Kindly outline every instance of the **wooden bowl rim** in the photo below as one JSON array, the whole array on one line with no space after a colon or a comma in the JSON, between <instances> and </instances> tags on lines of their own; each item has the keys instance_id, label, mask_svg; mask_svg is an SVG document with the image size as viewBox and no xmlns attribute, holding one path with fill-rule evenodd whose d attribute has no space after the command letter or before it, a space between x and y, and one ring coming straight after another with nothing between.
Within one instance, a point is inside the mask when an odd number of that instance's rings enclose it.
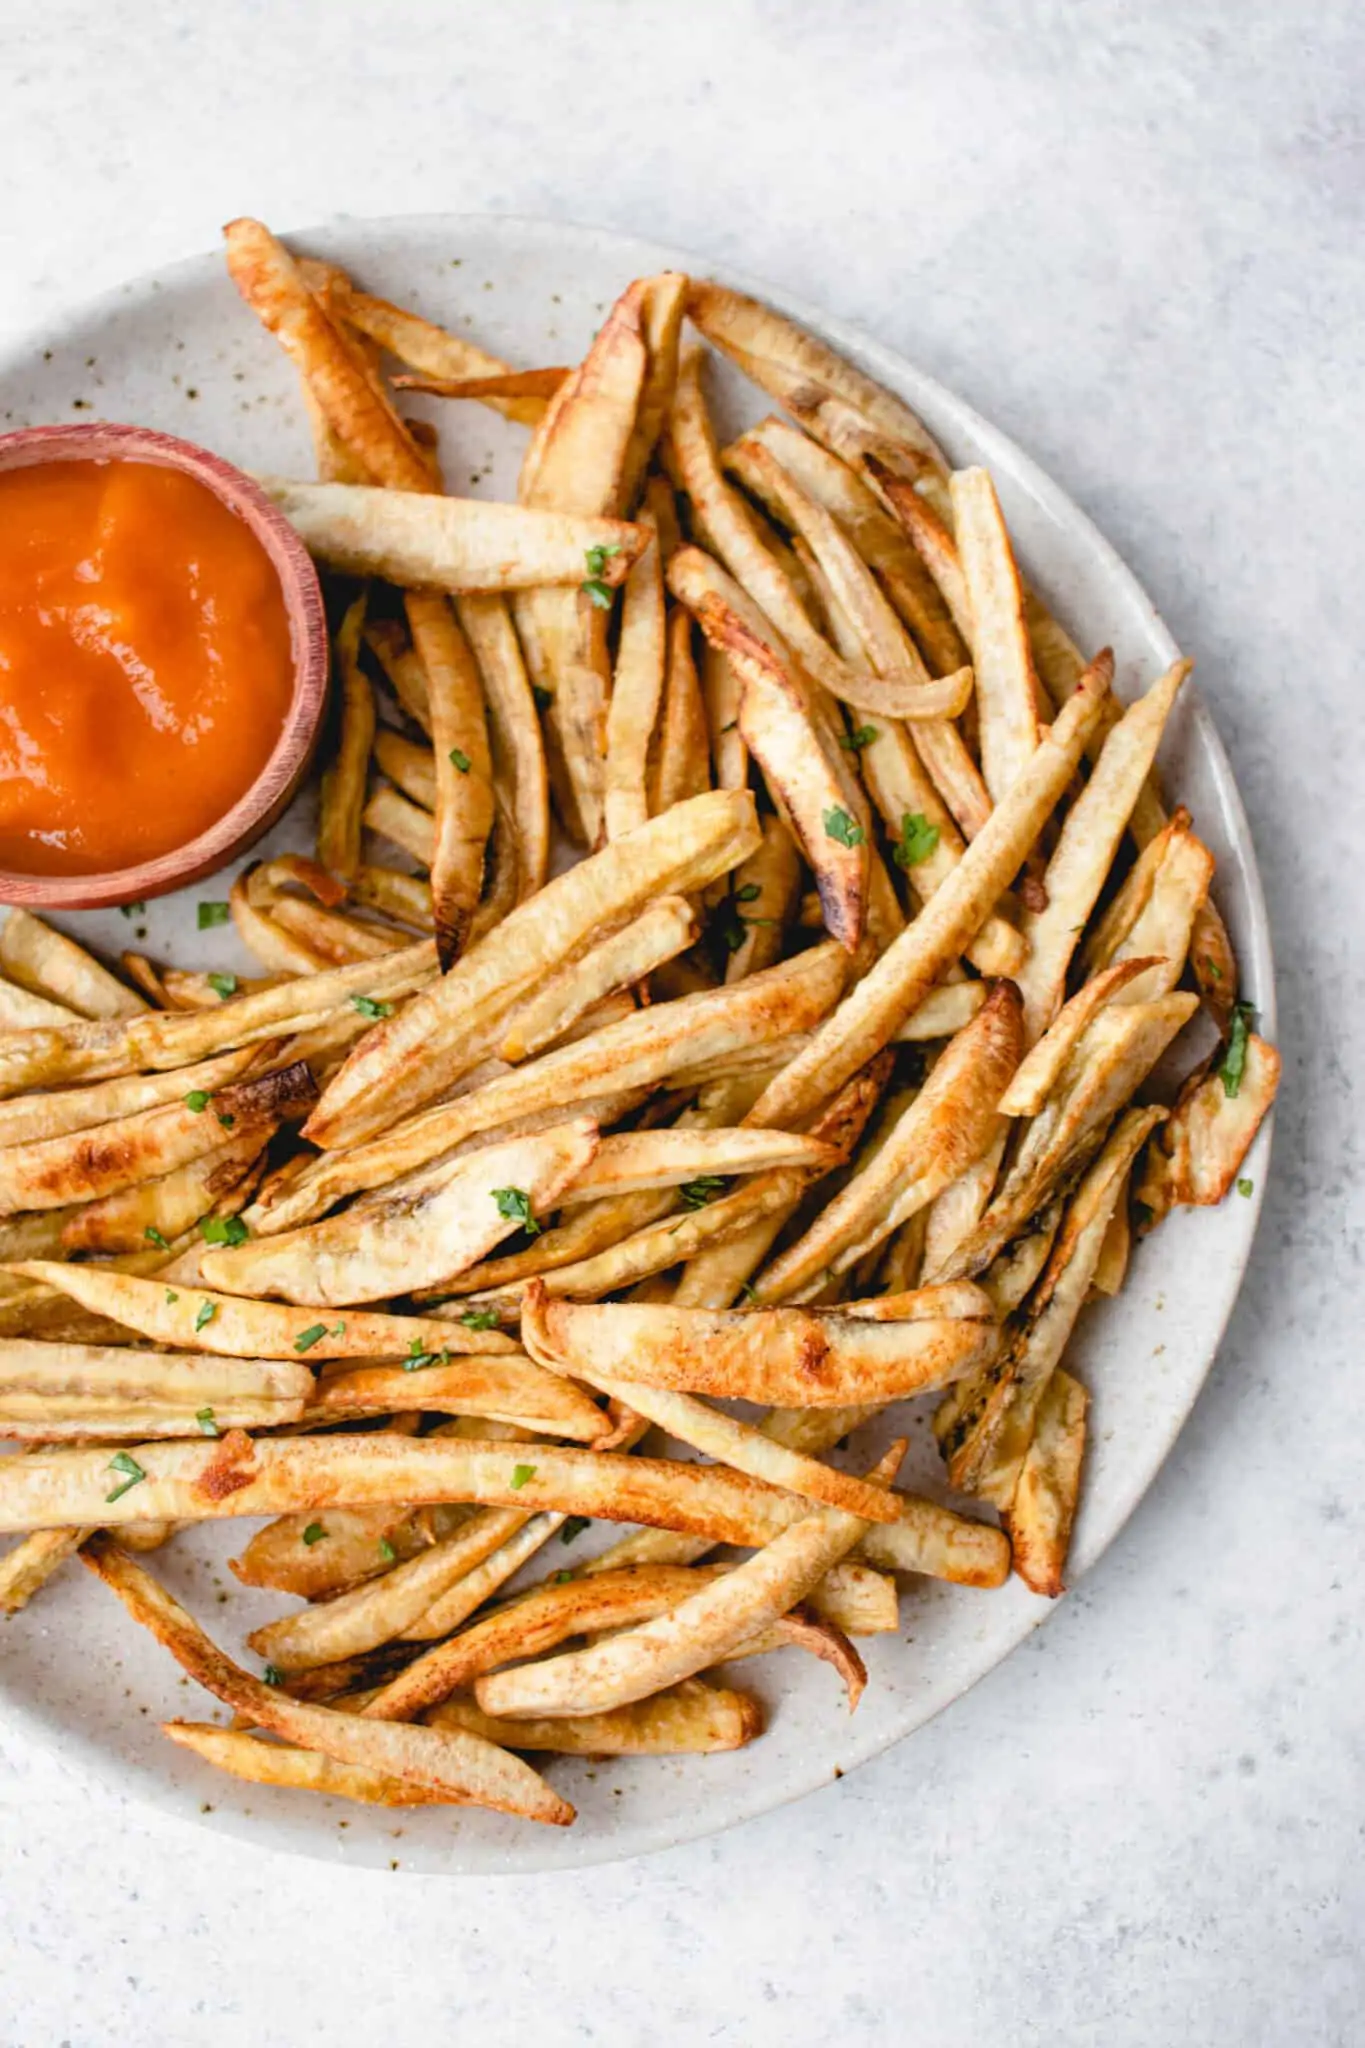
<instances>
[{"instance_id":1,"label":"wooden bowl rim","mask_svg":"<svg viewBox=\"0 0 1365 2048\"><path fill-rule=\"evenodd\" d=\"M328 675L328 640L325 609L316 569L297 533L254 480L215 453L160 430L113 422L90 421L38 426L0 435L0 473L50 461L132 459L174 468L194 477L240 517L264 548L278 577L290 627L294 672L291 699L277 743L256 780L218 821L185 845L136 866L86 875L33 875L0 869L0 902L35 909L103 908L160 896L204 878L245 850L281 815L307 771L325 707Z\"/></svg>"}]
</instances>

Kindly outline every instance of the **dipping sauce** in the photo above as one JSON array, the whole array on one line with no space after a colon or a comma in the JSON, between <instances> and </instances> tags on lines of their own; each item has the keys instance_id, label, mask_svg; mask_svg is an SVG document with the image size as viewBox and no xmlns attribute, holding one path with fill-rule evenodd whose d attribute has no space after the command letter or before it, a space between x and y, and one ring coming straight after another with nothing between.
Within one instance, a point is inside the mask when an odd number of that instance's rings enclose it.
<instances>
[{"instance_id":1,"label":"dipping sauce","mask_svg":"<svg viewBox=\"0 0 1365 2048\"><path fill-rule=\"evenodd\" d=\"M184 846L223 817L256 780L280 737L292 696L294 664L288 616L276 569L248 527L202 483L178 470L135 460L44 462L0 474L0 868L33 875L83 875L134 866Z\"/></svg>"}]
</instances>

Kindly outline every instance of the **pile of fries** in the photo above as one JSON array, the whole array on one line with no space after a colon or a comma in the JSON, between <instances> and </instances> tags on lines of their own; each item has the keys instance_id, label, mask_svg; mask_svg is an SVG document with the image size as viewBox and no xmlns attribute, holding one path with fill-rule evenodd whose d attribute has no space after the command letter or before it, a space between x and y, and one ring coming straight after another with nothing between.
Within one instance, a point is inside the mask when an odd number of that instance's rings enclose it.
<instances>
[{"instance_id":1,"label":"pile of fries","mask_svg":"<svg viewBox=\"0 0 1365 2048\"><path fill-rule=\"evenodd\" d=\"M576 368L515 370L240 220L226 230L231 277L301 374L321 480L266 482L331 579L336 697L313 857L257 863L200 922L232 922L261 973L196 975L128 953L118 975L22 910L0 936L0 1429L21 1451L0 1460L0 1605L15 1613L75 1553L235 1716L231 1726L173 1721L167 1735L238 1777L385 1804L476 1804L559 1825L575 1812L524 1756L728 1750L761 1732L760 1702L717 1668L786 1646L829 1661L855 1704L867 1676L853 1639L897 1629L897 1573L1059 1593L1082 1474L1088 1394L1061 1361L1085 1302L1122 1288L1134 1232L1228 1193L1276 1089L1278 1056L1254 1031L1191 816L1164 808L1153 758L1190 664L1180 660L1126 709L1112 699L1109 652L1085 659L1021 576L989 474L951 469L907 406L783 317L723 286L668 273L629 284ZM268 1517L233 1563L240 1580L303 1600L250 1636L263 1678L229 1660L134 1556L219 1517ZM432 431L401 416L404 388L492 407L529 429L516 506L444 496ZM870 1417L927 1395L949 1482L974 1515L896 1489L903 1438L869 1469L830 1457ZM705 397L705 342L743 369L782 410L719 448ZM1152 1070L1199 1011L1210 1045L1168 1107L1150 1097ZM569 1545L594 1520L640 1525L585 1563Z\"/></svg>"}]
</instances>

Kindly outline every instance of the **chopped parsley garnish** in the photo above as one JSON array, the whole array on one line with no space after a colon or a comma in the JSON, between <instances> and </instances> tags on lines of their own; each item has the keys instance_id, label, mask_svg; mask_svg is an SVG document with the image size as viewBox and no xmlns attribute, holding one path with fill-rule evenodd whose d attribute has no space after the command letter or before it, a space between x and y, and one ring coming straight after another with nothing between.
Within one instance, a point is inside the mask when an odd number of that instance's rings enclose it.
<instances>
[{"instance_id":1,"label":"chopped parsley garnish","mask_svg":"<svg viewBox=\"0 0 1365 2048\"><path fill-rule=\"evenodd\" d=\"M524 1190L514 1187L505 1187L491 1191L499 1212L505 1219L518 1223L528 1236L540 1235L540 1226L534 1216L529 1194Z\"/></svg>"},{"instance_id":2,"label":"chopped parsley garnish","mask_svg":"<svg viewBox=\"0 0 1365 2048\"><path fill-rule=\"evenodd\" d=\"M220 1110L216 1112L217 1119L223 1129L229 1131L234 1127L236 1119L232 1113L227 1113Z\"/></svg>"},{"instance_id":3,"label":"chopped parsley garnish","mask_svg":"<svg viewBox=\"0 0 1365 2048\"><path fill-rule=\"evenodd\" d=\"M596 608L609 609L613 600L612 589L604 579L609 558L621 552L620 545L598 544L586 550L585 559L589 577L579 586Z\"/></svg>"},{"instance_id":4,"label":"chopped parsley garnish","mask_svg":"<svg viewBox=\"0 0 1365 2048\"><path fill-rule=\"evenodd\" d=\"M751 1283L746 1282L741 1285L740 1292L740 1299L747 1304L757 1304L758 1298L755 1289Z\"/></svg>"},{"instance_id":5,"label":"chopped parsley garnish","mask_svg":"<svg viewBox=\"0 0 1365 2048\"><path fill-rule=\"evenodd\" d=\"M216 1438L221 1434L214 1417L214 1411L211 1406L207 1406L196 1412L196 1422L201 1434L207 1437Z\"/></svg>"},{"instance_id":6,"label":"chopped parsley garnish","mask_svg":"<svg viewBox=\"0 0 1365 2048\"><path fill-rule=\"evenodd\" d=\"M1249 1178L1239 1178L1236 1183L1237 1192L1241 1197L1248 1198L1252 1195L1254 1188L1254 1181Z\"/></svg>"},{"instance_id":7,"label":"chopped parsley garnish","mask_svg":"<svg viewBox=\"0 0 1365 2048\"><path fill-rule=\"evenodd\" d=\"M320 1541L325 1539L327 1532L323 1524L314 1521L308 1525L302 1533L302 1541L306 1547L311 1547Z\"/></svg>"},{"instance_id":8,"label":"chopped parsley garnish","mask_svg":"<svg viewBox=\"0 0 1365 2048\"><path fill-rule=\"evenodd\" d=\"M205 1300L197 1311L194 1323L194 1329L196 1333L201 1331L215 1318L217 1311L217 1305L211 1301Z\"/></svg>"},{"instance_id":9,"label":"chopped parsley garnish","mask_svg":"<svg viewBox=\"0 0 1365 2048\"><path fill-rule=\"evenodd\" d=\"M725 1178L715 1175L701 1175L680 1186L680 1194L684 1205L689 1209L695 1210L706 1206L725 1186Z\"/></svg>"},{"instance_id":10,"label":"chopped parsley garnish","mask_svg":"<svg viewBox=\"0 0 1365 2048\"><path fill-rule=\"evenodd\" d=\"M206 1243L235 1247L245 1242L250 1233L247 1225L239 1215L223 1218L207 1217L202 1219L198 1227L202 1240Z\"/></svg>"},{"instance_id":11,"label":"chopped parsley garnish","mask_svg":"<svg viewBox=\"0 0 1365 2048\"><path fill-rule=\"evenodd\" d=\"M448 1350L433 1351L423 1349L420 1339L413 1339L408 1356L403 1362L404 1371L411 1372L422 1370L435 1365L450 1364L450 1355Z\"/></svg>"},{"instance_id":12,"label":"chopped parsley garnish","mask_svg":"<svg viewBox=\"0 0 1365 2048\"><path fill-rule=\"evenodd\" d=\"M470 757L459 748L455 747L450 750L448 757L452 765L462 774L468 774L471 766Z\"/></svg>"},{"instance_id":13,"label":"chopped parsley garnish","mask_svg":"<svg viewBox=\"0 0 1365 2048\"><path fill-rule=\"evenodd\" d=\"M170 1250L168 1241L158 1228L148 1225L144 1232L144 1236L147 1241L156 1247L163 1250Z\"/></svg>"},{"instance_id":14,"label":"chopped parsley garnish","mask_svg":"<svg viewBox=\"0 0 1365 2048\"><path fill-rule=\"evenodd\" d=\"M197 925L200 931L228 924L230 917L230 906L227 900L205 900L198 903L197 910Z\"/></svg>"},{"instance_id":15,"label":"chopped parsley garnish","mask_svg":"<svg viewBox=\"0 0 1365 2048\"><path fill-rule=\"evenodd\" d=\"M239 986L238 977L232 973L210 973L207 977L209 985L221 1000L226 1000L237 993Z\"/></svg>"},{"instance_id":16,"label":"chopped parsley garnish","mask_svg":"<svg viewBox=\"0 0 1365 2048\"><path fill-rule=\"evenodd\" d=\"M177 1292L171 1288L167 1287L165 1291L165 1301L167 1305L172 1305L179 1301L179 1296Z\"/></svg>"},{"instance_id":17,"label":"chopped parsley garnish","mask_svg":"<svg viewBox=\"0 0 1365 2048\"><path fill-rule=\"evenodd\" d=\"M396 1558L396 1550L390 1541L385 1537L381 1537L378 1541L378 1552L381 1559L386 1562L393 1562Z\"/></svg>"},{"instance_id":18,"label":"chopped parsley garnish","mask_svg":"<svg viewBox=\"0 0 1365 2048\"><path fill-rule=\"evenodd\" d=\"M561 1543L567 1545L573 1542L589 1525L589 1518L575 1515L568 1517L561 1528L560 1537Z\"/></svg>"},{"instance_id":19,"label":"chopped parsley garnish","mask_svg":"<svg viewBox=\"0 0 1365 2048\"><path fill-rule=\"evenodd\" d=\"M473 1331L485 1331L497 1328L499 1320L497 1312L490 1309L483 1310L471 1309L461 1314L458 1319L463 1326Z\"/></svg>"},{"instance_id":20,"label":"chopped parsley garnish","mask_svg":"<svg viewBox=\"0 0 1365 2048\"><path fill-rule=\"evenodd\" d=\"M738 903L748 903L758 900L761 894L761 886L756 883L747 883L734 892L734 900Z\"/></svg>"},{"instance_id":21,"label":"chopped parsley garnish","mask_svg":"<svg viewBox=\"0 0 1365 2048\"><path fill-rule=\"evenodd\" d=\"M512 1490L521 1490L535 1475L537 1469L534 1465L518 1464L513 1469L511 1480Z\"/></svg>"},{"instance_id":22,"label":"chopped parsley garnish","mask_svg":"<svg viewBox=\"0 0 1365 2048\"><path fill-rule=\"evenodd\" d=\"M1216 981L1221 981L1223 977L1223 970L1211 956L1201 956L1201 964L1204 970Z\"/></svg>"},{"instance_id":23,"label":"chopped parsley garnish","mask_svg":"<svg viewBox=\"0 0 1365 2048\"><path fill-rule=\"evenodd\" d=\"M264 1667L262 1675L263 1681L267 1686L278 1687L282 1685L284 1675L280 1668L272 1663L267 1663Z\"/></svg>"},{"instance_id":24,"label":"chopped parsley garnish","mask_svg":"<svg viewBox=\"0 0 1365 2048\"><path fill-rule=\"evenodd\" d=\"M326 1324L316 1323L302 1331L295 1339L293 1347L297 1353L301 1354L307 1351L328 1334Z\"/></svg>"},{"instance_id":25,"label":"chopped parsley garnish","mask_svg":"<svg viewBox=\"0 0 1365 2048\"><path fill-rule=\"evenodd\" d=\"M610 586L600 579L590 579L579 585L582 592L587 595L594 607L602 609L610 609L612 602L612 592Z\"/></svg>"},{"instance_id":26,"label":"chopped parsley garnish","mask_svg":"<svg viewBox=\"0 0 1365 2048\"><path fill-rule=\"evenodd\" d=\"M121 1481L106 1496L106 1505L115 1502L133 1487L147 1478L147 1473L127 1451L120 1451L113 1457L107 1469L123 1475Z\"/></svg>"},{"instance_id":27,"label":"chopped parsley garnish","mask_svg":"<svg viewBox=\"0 0 1365 2048\"><path fill-rule=\"evenodd\" d=\"M351 997L352 1006L363 1018L371 1022L381 1021L391 1016L393 1012L393 1004L364 995L356 994Z\"/></svg>"},{"instance_id":28,"label":"chopped parsley garnish","mask_svg":"<svg viewBox=\"0 0 1365 2048\"><path fill-rule=\"evenodd\" d=\"M565 1568L558 1571L554 1574L554 1584L564 1584L573 1582L575 1575L572 1569Z\"/></svg>"},{"instance_id":29,"label":"chopped parsley garnish","mask_svg":"<svg viewBox=\"0 0 1365 2048\"><path fill-rule=\"evenodd\" d=\"M935 851L940 839L940 827L931 824L922 813L907 813L902 816L900 838L892 853L896 863L907 870L923 862Z\"/></svg>"},{"instance_id":30,"label":"chopped parsley garnish","mask_svg":"<svg viewBox=\"0 0 1365 2048\"><path fill-rule=\"evenodd\" d=\"M841 735L839 741L840 746L845 750L856 754L873 744L879 736L878 728L865 724Z\"/></svg>"},{"instance_id":31,"label":"chopped parsley garnish","mask_svg":"<svg viewBox=\"0 0 1365 2048\"><path fill-rule=\"evenodd\" d=\"M1218 1073L1223 1084L1225 1096L1228 1100L1238 1096L1245 1071L1253 1006L1243 1001L1233 1005L1226 1048Z\"/></svg>"},{"instance_id":32,"label":"chopped parsley garnish","mask_svg":"<svg viewBox=\"0 0 1365 2048\"><path fill-rule=\"evenodd\" d=\"M192 1090L184 1097L185 1105L194 1113L201 1113L207 1108L211 1098L208 1091L200 1090Z\"/></svg>"},{"instance_id":33,"label":"chopped parsley garnish","mask_svg":"<svg viewBox=\"0 0 1365 2048\"><path fill-rule=\"evenodd\" d=\"M843 807L835 806L823 812L823 824L827 836L848 848L854 848L862 844L865 836L861 825Z\"/></svg>"},{"instance_id":34,"label":"chopped parsley garnish","mask_svg":"<svg viewBox=\"0 0 1365 2048\"><path fill-rule=\"evenodd\" d=\"M586 551L586 565L590 577L599 577L605 574L608 560L620 554L621 548L619 544L596 544Z\"/></svg>"}]
</instances>

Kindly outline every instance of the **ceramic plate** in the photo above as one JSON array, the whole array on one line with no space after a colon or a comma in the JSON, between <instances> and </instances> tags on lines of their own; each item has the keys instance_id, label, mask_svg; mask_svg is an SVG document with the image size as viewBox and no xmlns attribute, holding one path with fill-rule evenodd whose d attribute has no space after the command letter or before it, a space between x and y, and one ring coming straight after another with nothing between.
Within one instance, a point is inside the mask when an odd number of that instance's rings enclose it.
<instances>
[{"instance_id":1,"label":"ceramic plate","mask_svg":"<svg viewBox=\"0 0 1365 2048\"><path fill-rule=\"evenodd\" d=\"M743 1674L769 1704L769 1731L744 1752L707 1758L549 1762L548 1774L580 1809L575 1827L557 1832L488 1813L434 1810L395 1814L237 1783L175 1748L157 1732L160 1717L215 1712L215 1702L187 1693L174 1664L88 1574L71 1567L0 1638L0 1726L8 1740L38 1739L110 1791L251 1840L345 1863L462 1873L566 1868L638 1853L717 1831L818 1787L907 1735L999 1663L1050 1610L1016 1580L993 1594L915 1581L903 1593L901 1634L865 1643L872 1683L851 1720L828 1668L791 1653L755 1661ZM121 287L38 335L0 366L2 427L94 417L143 423L197 440L247 468L311 475L311 451L293 370L237 299L217 252ZM1262 1131L1247 1169L1257 1192L1212 1211L1180 1212L1137 1254L1122 1298L1086 1311L1070 1359L1093 1390L1091 1445L1070 1567L1074 1583L1122 1527L1167 1454L1211 1364L1248 1256L1267 1165L1268 1131ZM437 216L347 225L297 237L297 246L340 262L366 283L523 364L577 360L617 292L632 276L670 266L704 271L705 261L598 231L538 221ZM941 386L857 331L740 278L817 330L913 405L956 463L986 462L993 472L1026 569L1083 647L1114 646L1119 694L1128 698L1167 665L1176 650L1154 607L1095 528L1017 447ZM1161 768L1218 856L1217 893L1241 960L1246 990L1273 1033L1272 966L1265 913L1247 822L1207 709L1187 689L1168 730ZM249 1530L228 1522L175 1540L154 1565L230 1650L281 1603L237 1588L224 1567ZM132 923L117 911L72 915L67 928L112 953L136 940L155 958L246 969L224 932L197 933L194 903L226 883L163 899ZM427 408L440 425L447 480L452 491L511 497L522 434L479 407ZM908 1417L913 1442L902 1483L943 1492L923 1402ZM729 374L718 380L726 426L737 428L770 408ZM306 796L273 835L275 845L310 845L310 803Z\"/></svg>"}]
</instances>

